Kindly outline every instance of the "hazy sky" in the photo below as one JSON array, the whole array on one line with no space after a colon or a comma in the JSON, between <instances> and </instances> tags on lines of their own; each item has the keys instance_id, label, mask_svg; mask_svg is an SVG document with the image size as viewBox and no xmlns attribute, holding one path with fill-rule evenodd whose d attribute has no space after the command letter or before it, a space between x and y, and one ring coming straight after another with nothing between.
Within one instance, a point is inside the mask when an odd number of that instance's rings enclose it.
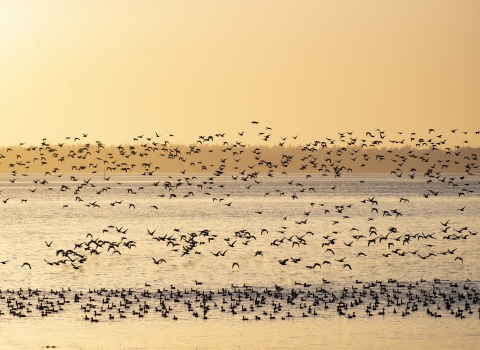
<instances>
[{"instance_id":1,"label":"hazy sky","mask_svg":"<svg viewBox=\"0 0 480 350\"><path fill-rule=\"evenodd\" d=\"M251 119L271 128L276 136L300 135L299 140L303 141L336 135L337 131L363 131L378 128L389 131L425 131L432 127L443 133L453 129L480 131L480 1L474 1L211 1L18 1L0 0L0 145L39 143L44 136L54 142L88 133L90 140L101 140L109 144L130 141L134 135L174 134L178 142L191 142L198 136L225 132L233 137L237 131L246 130L244 142L255 142Z\"/></svg>"}]
</instances>

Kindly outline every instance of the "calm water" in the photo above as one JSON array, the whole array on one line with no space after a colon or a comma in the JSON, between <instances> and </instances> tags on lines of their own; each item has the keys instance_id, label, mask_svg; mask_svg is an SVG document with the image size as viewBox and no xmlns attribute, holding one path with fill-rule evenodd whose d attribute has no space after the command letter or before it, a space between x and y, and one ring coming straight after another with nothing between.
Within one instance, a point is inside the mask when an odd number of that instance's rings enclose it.
<instances>
[{"instance_id":1,"label":"calm water","mask_svg":"<svg viewBox=\"0 0 480 350\"><path fill-rule=\"evenodd\" d=\"M407 297L409 283L413 286L412 293L460 293L479 289L480 259L478 238L480 205L478 176L450 175L445 182L419 177L414 180L385 175L345 175L340 178L292 175L260 176L247 182L236 180L228 176L211 178L203 175L163 175L159 176L113 175L107 180L99 175L48 176L29 174L11 182L12 175L1 175L0 183L1 236L0 271L4 299L0 301L0 348L24 348L54 346L61 348L219 348L366 347L473 348L480 342L478 304L471 304L473 312L464 319L452 316L442 305L442 318L427 317L425 307L407 317L395 316L386 302L388 292ZM255 312L233 314L219 312L222 294L210 300L209 320L191 317L182 300L172 306L178 322L153 311L141 318L135 317L108 319L109 312L103 312L98 323L85 322L81 306L94 294L98 302L106 296L87 291L131 289L136 296L146 290L190 291L193 302L197 296L192 290L217 292L223 288L234 293L236 287L261 293L276 286L316 293L326 286L337 297L347 288L357 287L361 290L374 281L382 281L387 289L373 317L366 317L364 305L356 309L357 317L353 319L338 315L334 306L327 311L318 307L319 317L299 317L303 313L290 305L284 309L299 313L283 322L279 316L274 321L262 313L262 321L254 321ZM7 300L20 288L40 289L39 295L30 295L32 312L23 319L8 314ZM42 317L35 306L51 289L63 289L71 302L60 313ZM73 294L84 292L82 302L73 303ZM383 306L387 308L385 316L377 315ZM448 178L453 178L458 188L448 184ZM466 196L458 196L459 189L465 189ZM375 293L382 293L377 284ZM241 321L246 314L250 321ZM457 290L449 283L457 283Z\"/></svg>"}]
</instances>

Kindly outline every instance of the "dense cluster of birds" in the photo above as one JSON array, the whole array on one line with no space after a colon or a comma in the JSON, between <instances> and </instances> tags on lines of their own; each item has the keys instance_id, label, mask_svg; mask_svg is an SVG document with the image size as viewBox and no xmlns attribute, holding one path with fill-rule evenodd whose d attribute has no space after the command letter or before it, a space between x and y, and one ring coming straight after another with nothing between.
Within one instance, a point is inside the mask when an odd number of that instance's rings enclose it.
<instances>
[{"instance_id":1,"label":"dense cluster of birds","mask_svg":"<svg viewBox=\"0 0 480 350\"><path fill-rule=\"evenodd\" d=\"M0 317L47 317L70 310L80 311L86 321L92 322L121 320L127 318L160 317L174 320L192 318L204 319L226 317L236 318L245 321L268 320L288 320L296 318L317 317L324 317L336 314L346 318L383 317L396 315L406 317L415 313L423 313L431 317L454 317L462 319L468 317L480 317L480 291L477 284L468 280L460 284L436 279L432 282L423 280L412 283L405 283L390 279L386 284L380 281L365 283L357 280L354 285L340 287L324 279L316 285L297 282L290 289L276 285L272 287L234 286L217 290L207 290L202 288L202 282L195 281L195 288L181 290L172 285L168 288L150 290L151 285L145 283L143 290L125 289L90 289L86 291L73 291L69 288L58 290L21 289L0 291Z\"/></svg>"},{"instance_id":2,"label":"dense cluster of birds","mask_svg":"<svg viewBox=\"0 0 480 350\"><path fill-rule=\"evenodd\" d=\"M384 171L394 177L414 180L423 177L428 190L421 194L424 199L452 194L459 199L474 196L475 174L478 168L476 149L467 146L470 141L465 139L462 145L447 147L447 137L430 128L424 135L397 133L389 139L385 131L376 130L359 137L352 132L338 133L338 138L310 141L301 146L286 146L287 136L276 141L271 127L262 128L259 122L252 121L252 132L258 133L260 146L249 146L240 141L246 131L239 131L234 142L224 141L225 133L200 137L191 146L172 144L173 134L162 141L158 133L150 137L139 135L132 140L136 143L107 147L102 142L88 143L82 142L88 135L73 138L73 144L59 143L55 145L44 139L39 146L18 145L0 150L0 169L10 174L9 184L0 191L0 195L18 184L31 184L24 197L2 196L0 204L6 206L17 204L28 206L42 193L59 191L65 200L62 210L68 211L82 206L94 210L117 207L127 210L149 210L153 215L170 201L210 197L212 205L224 205L226 210L235 210L235 197L227 186L233 181L243 183L244 190L253 193L274 177L280 179L279 186L257 194L262 197L278 196L294 202L308 197L302 216L279 215L280 225L276 228L265 227L256 232L243 228L222 236L207 227L190 233L178 227L167 233L162 229L152 228L143 233L182 257L187 256L227 258L230 251L242 249L252 249L252 258L261 259L266 253L259 246L267 241L271 247L290 247L292 253L278 260L279 265L295 265L314 270L335 264L342 269L353 270L355 260L368 256L368 248L373 245L385 245L383 256L409 256L424 260L440 256L450 257L456 263L463 263L466 256L459 256L454 245L438 250L432 242L465 240L478 234L475 230L446 218L434 233L404 232L397 224L381 231L375 223L383 217L402 218L411 199L400 196L397 208L386 207L378 196L369 196L358 203L342 203L329 207L318 201L321 192L314 182L316 177L338 178L350 172ZM53 240L44 244L52 253L43 260L50 266L68 266L78 270L94 255L109 254L122 256L122 251L137 248L138 241L126 237L128 228L109 225L101 233L117 232L120 238L114 240L88 233L83 241L72 242L71 247L55 247ZM215 293L206 295L198 291L182 292L175 290L137 293L100 290L95 293L107 300L117 298L116 304L127 307L131 301L148 310L146 299L158 299L161 304L154 306L165 315L170 311L164 307L167 300L194 296L187 308L215 301ZM224 298L231 296L230 304L236 307L217 306L234 312L247 296L255 295L255 308L258 300L278 295L285 299L285 307L295 300L308 297L311 302L303 312L308 317L311 310L320 310L317 300L330 304L342 298L322 290L298 292L277 290L259 292L246 288L219 293ZM144 186L134 188L113 179L117 173L135 173L154 178L149 186L156 190L155 204L142 209L134 199L146 192ZM348 235L342 234L336 227L346 226L354 207L367 212L368 231L349 226ZM306 260L295 254L295 249L306 244L315 244L322 248L322 258ZM326 234L317 232L309 223L321 216L331 218L332 231ZM373 287L363 286L362 290L353 289L345 292L356 300L366 293L372 297ZM416 297L405 295L405 303L410 307L435 293L435 286L427 294ZM110 301L105 303L84 305L90 311L109 310ZM106 202L103 197L113 189L121 191L121 199ZM383 291L382 283L378 283L379 292L373 293L393 295L386 308L398 302L393 296L400 293ZM154 265L169 264L163 256L147 257ZM53 307L46 296L41 307L42 314ZM242 269L242 261L229 260L228 267ZM338 183L321 190L336 193L342 185ZM29 290L16 294L31 297L41 292ZM266 208L259 208L250 214L261 218ZM0 258L2 265L11 264L3 251ZM32 269L36 267L25 261L17 267ZM337 254L339 245L349 253L344 257ZM14 311L14 295L9 295L9 308ZM466 206L458 205L457 212L467 211ZM453 129L451 134L469 134ZM306 178L301 182L297 174L303 174ZM416 249L409 249L411 243L417 244ZM28 307L16 302L16 308ZM373 302L370 307L371 312L377 305ZM55 295L66 295L64 290ZM393 147L383 148L388 143ZM471 133L477 137L480 132Z\"/></svg>"}]
</instances>

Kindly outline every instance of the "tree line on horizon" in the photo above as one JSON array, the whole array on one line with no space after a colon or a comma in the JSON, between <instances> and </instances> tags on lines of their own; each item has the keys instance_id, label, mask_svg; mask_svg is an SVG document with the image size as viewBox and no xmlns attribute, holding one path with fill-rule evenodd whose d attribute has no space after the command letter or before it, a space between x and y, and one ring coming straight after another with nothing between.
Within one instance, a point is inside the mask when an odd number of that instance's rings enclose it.
<instances>
[{"instance_id":1,"label":"tree line on horizon","mask_svg":"<svg viewBox=\"0 0 480 350\"><path fill-rule=\"evenodd\" d=\"M331 141L316 141L301 145L248 145L238 141L233 142L213 143L213 138L204 138L193 144L189 145L150 141L114 146L105 146L101 142L68 144L60 143L54 145L44 141L38 146L26 146L0 147L0 173L10 173L14 176L31 174L58 175L64 173L82 173L103 174L107 176L111 173L132 173L150 176L160 173L201 173L218 175L231 174L265 173L272 177L277 173L302 173L338 176L348 173L390 173L400 177L415 174L463 173L472 174L478 172L477 157L480 152L480 148L464 146L445 147L441 142L419 143L413 146L396 140L391 147L385 146L376 138L366 142L353 142L352 138L343 141L343 145L335 144Z\"/></svg>"}]
</instances>

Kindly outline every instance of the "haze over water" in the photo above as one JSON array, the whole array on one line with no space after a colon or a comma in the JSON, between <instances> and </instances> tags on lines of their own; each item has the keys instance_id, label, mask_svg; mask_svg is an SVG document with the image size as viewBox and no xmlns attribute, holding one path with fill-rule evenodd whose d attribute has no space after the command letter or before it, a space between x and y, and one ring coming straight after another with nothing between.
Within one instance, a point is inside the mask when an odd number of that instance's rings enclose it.
<instances>
[{"instance_id":1,"label":"haze over water","mask_svg":"<svg viewBox=\"0 0 480 350\"><path fill-rule=\"evenodd\" d=\"M63 348L67 349L194 348L476 348L479 340L479 211L480 99L479 1L454 1L250 1L62 1L0 1L0 333L0 349Z\"/></svg>"}]
</instances>

